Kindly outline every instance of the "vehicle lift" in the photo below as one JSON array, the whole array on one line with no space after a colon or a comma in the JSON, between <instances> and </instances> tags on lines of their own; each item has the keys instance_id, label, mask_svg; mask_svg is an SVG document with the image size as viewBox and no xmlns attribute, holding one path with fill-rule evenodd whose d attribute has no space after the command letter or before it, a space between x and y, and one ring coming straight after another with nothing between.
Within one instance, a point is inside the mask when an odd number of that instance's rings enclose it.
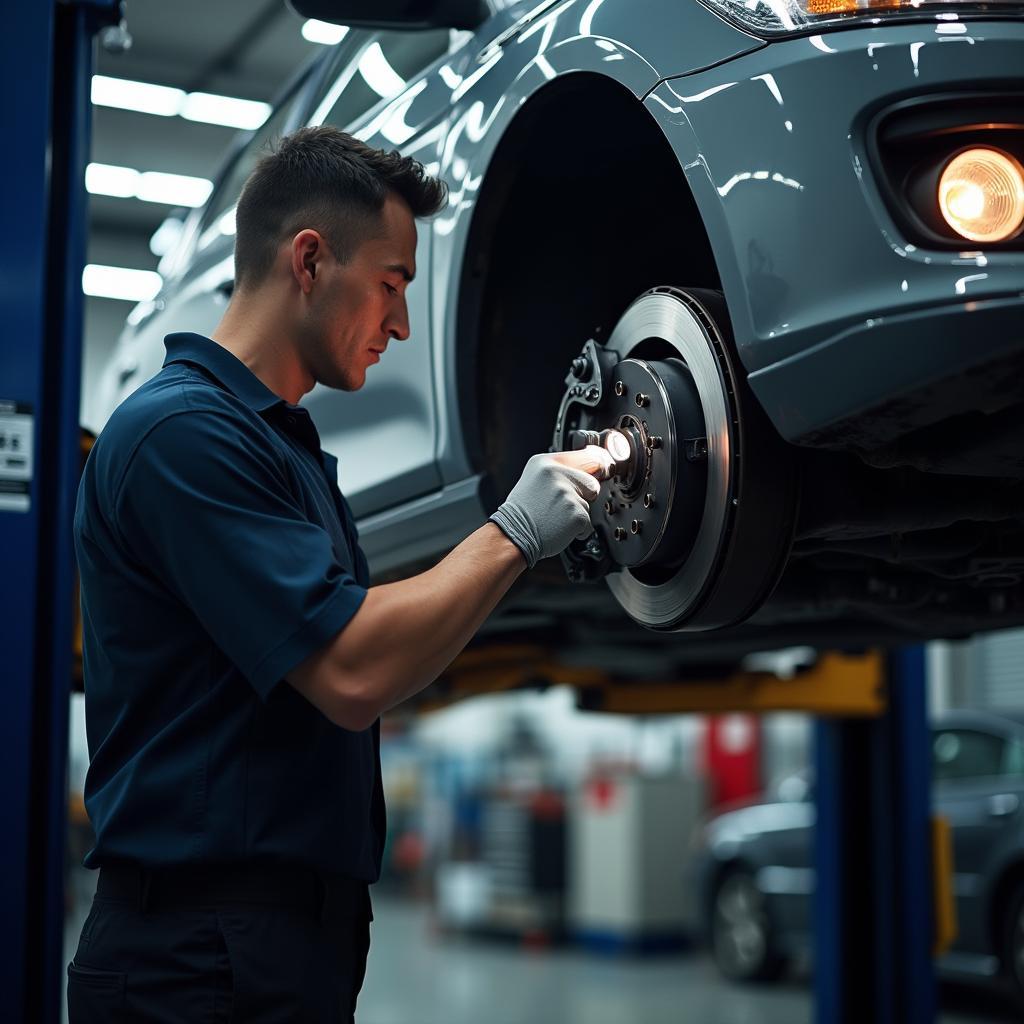
<instances>
[{"instance_id":1,"label":"vehicle lift","mask_svg":"<svg viewBox=\"0 0 1024 1024\"><path fill-rule=\"evenodd\" d=\"M699 713L798 711L815 716L815 800L814 990L815 1024L933 1024L937 1015L933 957L947 951L956 934L949 827L931 814L931 761L926 695L925 652L923 646L860 654L823 653L811 668L786 679L767 672L741 671L722 680L676 679L640 683L613 678L601 669L560 664L556 654L541 646L495 646L468 649L431 690L422 711L473 695L560 684L574 686L582 709L636 715Z\"/></svg>"},{"instance_id":2,"label":"vehicle lift","mask_svg":"<svg viewBox=\"0 0 1024 1024\"><path fill-rule=\"evenodd\" d=\"M6 1020L56 1023L59 1019L63 971L64 878L68 801L66 781L69 694L71 690L74 576L71 525L80 467L79 414L83 305L80 285L86 238L85 168L90 148L90 88L95 34L123 22L122 0L57 0L8 6L0 72L8 150L0 270L4 334L0 352L0 437L7 446L16 437L21 454L0 466L0 553L6 578L0 632L4 663L5 714L0 717L0 786L9 832L0 857L3 880L0 915L6 930L2 975ZM819 1024L929 1024L936 1018L932 955L949 944L954 930L947 835L930 824L929 759L923 648L863 656L825 655L812 670L785 681L763 673L743 673L725 680L627 684L596 670L561 665L545 648L517 647L467 651L431 692L441 700L528 685L566 683L577 686L583 707L636 714L698 712L800 710L816 715L816 1019Z\"/></svg>"},{"instance_id":3,"label":"vehicle lift","mask_svg":"<svg viewBox=\"0 0 1024 1024\"><path fill-rule=\"evenodd\" d=\"M3 662L4 715L0 716L0 790L7 835L0 847L0 920L5 930L2 962L3 1020L59 1022L63 972L64 878L68 805L66 775L74 593L72 518L80 470L79 423L83 304L81 287L87 228L84 174L90 151L90 93L95 33L122 22L121 0L46 0L5 5L0 67L6 157L0 241L0 313L4 327L0 351L0 560L4 577L0 639Z\"/></svg>"}]
</instances>

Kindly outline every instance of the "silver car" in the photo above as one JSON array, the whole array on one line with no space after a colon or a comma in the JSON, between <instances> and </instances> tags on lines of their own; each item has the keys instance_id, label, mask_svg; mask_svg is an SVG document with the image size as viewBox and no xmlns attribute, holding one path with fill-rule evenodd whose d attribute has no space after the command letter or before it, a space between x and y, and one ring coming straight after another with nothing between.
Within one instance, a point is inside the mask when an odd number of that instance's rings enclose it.
<instances>
[{"instance_id":1,"label":"silver car","mask_svg":"<svg viewBox=\"0 0 1024 1024\"><path fill-rule=\"evenodd\" d=\"M933 811L948 822L951 832L953 874L951 884L956 910L956 938L935 964L942 977L982 980L1010 995L1024 1008L1024 712L948 711L931 722L931 774ZM813 832L816 815L811 771L783 777L763 798L712 816L697 834L684 869L689 889L700 893L689 924L692 933L705 939L723 975L740 981L771 980L781 975L791 960L806 960L812 953L813 898L815 879Z\"/></svg>"},{"instance_id":2,"label":"silver car","mask_svg":"<svg viewBox=\"0 0 1024 1024\"><path fill-rule=\"evenodd\" d=\"M556 640L626 650L634 639L676 661L720 662L744 651L797 643L853 645L955 635L1024 622L1024 20L1024 3L890 0L424 0L420 3L292 0L299 13L351 25L345 40L297 74L263 128L238 140L206 207L193 213L177 249L164 261L161 295L133 310L105 379L100 420L161 366L166 332L211 332L232 293L233 205L266 140L307 123L333 123L374 145L411 154L451 185L451 204L419 232L419 277L408 293L412 340L395 346L357 394L315 388L305 401L339 470L377 581L425 566L480 524L511 487L530 453L598 441L616 449L620 467L593 507L593 534L530 576L491 628L549 625Z\"/></svg>"}]
</instances>

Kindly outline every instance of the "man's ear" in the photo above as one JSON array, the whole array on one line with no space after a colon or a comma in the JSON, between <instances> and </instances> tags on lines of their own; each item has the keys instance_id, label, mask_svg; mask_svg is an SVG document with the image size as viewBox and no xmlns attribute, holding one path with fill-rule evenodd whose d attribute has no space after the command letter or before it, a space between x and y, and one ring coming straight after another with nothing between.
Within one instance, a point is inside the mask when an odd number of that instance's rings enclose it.
<instances>
[{"instance_id":1,"label":"man's ear","mask_svg":"<svg viewBox=\"0 0 1024 1024\"><path fill-rule=\"evenodd\" d=\"M291 267L293 275L302 292L307 295L311 291L318 272L320 262L324 255L325 249L322 237L314 229L303 229L293 237L291 245Z\"/></svg>"}]
</instances>

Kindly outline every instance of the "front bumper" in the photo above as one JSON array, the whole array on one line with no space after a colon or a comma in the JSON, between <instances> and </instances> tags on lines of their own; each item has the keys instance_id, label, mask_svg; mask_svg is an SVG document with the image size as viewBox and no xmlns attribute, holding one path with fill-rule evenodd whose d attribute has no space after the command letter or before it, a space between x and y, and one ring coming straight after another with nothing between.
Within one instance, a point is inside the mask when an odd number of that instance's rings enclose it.
<instances>
[{"instance_id":1,"label":"front bumper","mask_svg":"<svg viewBox=\"0 0 1024 1024\"><path fill-rule=\"evenodd\" d=\"M964 21L955 23L934 21L849 30L781 41L702 74L664 81L646 99L683 165L711 239L740 354L754 390L778 430L787 440L826 444L856 434L856 421L907 397L914 410L876 425L871 444L948 415L933 385L1024 351L1024 251L985 252L965 245L961 252L916 245L900 231L885 205L866 142L873 115L905 99L951 93L1024 92L1024 26L1018 21Z\"/></svg>"}]
</instances>

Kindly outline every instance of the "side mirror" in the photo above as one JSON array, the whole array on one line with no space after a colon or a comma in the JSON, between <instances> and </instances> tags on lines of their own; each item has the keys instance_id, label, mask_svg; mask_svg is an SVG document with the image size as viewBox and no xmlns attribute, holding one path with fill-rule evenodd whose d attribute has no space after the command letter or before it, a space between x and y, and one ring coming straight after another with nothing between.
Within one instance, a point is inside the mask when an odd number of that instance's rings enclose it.
<instances>
[{"instance_id":1,"label":"side mirror","mask_svg":"<svg viewBox=\"0 0 1024 1024\"><path fill-rule=\"evenodd\" d=\"M418 30L440 28L475 29L490 16L485 0L287 0L288 5L300 16L337 24L360 27Z\"/></svg>"}]
</instances>

